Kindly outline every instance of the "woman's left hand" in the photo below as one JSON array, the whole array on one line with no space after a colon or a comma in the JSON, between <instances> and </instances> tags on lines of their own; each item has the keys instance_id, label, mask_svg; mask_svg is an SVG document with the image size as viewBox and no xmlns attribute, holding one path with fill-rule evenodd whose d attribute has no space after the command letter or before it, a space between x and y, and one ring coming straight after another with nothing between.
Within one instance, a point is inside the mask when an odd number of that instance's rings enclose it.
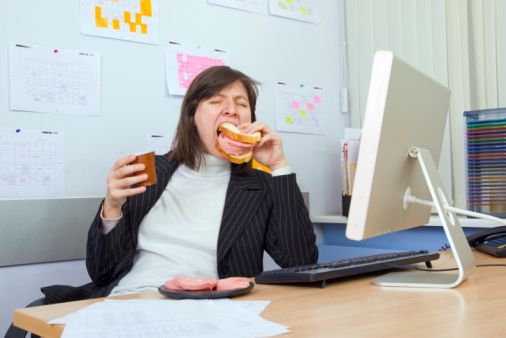
<instances>
[{"instance_id":1,"label":"woman's left hand","mask_svg":"<svg viewBox=\"0 0 506 338\"><path fill-rule=\"evenodd\" d=\"M257 161L273 170L289 166L288 165L284 153L283 144L281 138L277 135L264 123L256 121L258 122L242 124L237 127L244 133L253 134L251 133L260 132L262 136L261 140L256 144L253 150L253 158Z\"/></svg>"}]
</instances>

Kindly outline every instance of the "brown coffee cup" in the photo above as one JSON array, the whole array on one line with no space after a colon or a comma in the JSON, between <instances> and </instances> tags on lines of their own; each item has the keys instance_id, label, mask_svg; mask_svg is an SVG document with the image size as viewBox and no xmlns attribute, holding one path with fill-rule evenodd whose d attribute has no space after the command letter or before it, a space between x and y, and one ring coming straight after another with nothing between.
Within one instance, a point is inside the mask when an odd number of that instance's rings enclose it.
<instances>
[{"instance_id":1,"label":"brown coffee cup","mask_svg":"<svg viewBox=\"0 0 506 338\"><path fill-rule=\"evenodd\" d=\"M151 152L135 154L136 158L133 164L141 163L145 165L145 169L141 171L136 172L135 175L147 174L148 178L144 181L140 182L136 184L137 187L144 186L146 187L157 183L157 180L155 166L155 152L151 150Z\"/></svg>"}]
</instances>

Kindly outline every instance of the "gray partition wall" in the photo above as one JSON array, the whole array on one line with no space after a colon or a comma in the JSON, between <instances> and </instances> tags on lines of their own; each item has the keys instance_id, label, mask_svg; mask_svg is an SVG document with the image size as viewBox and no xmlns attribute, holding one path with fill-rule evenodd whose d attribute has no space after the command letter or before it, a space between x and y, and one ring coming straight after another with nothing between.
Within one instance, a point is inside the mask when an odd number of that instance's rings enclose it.
<instances>
[{"instance_id":1,"label":"gray partition wall","mask_svg":"<svg viewBox=\"0 0 506 338\"><path fill-rule=\"evenodd\" d=\"M88 228L100 205L101 198L73 198L69 199L23 200L0 201L1 226L2 232L0 239L0 266L4 266L46 262L81 259L85 258L85 250Z\"/></svg>"}]
</instances>

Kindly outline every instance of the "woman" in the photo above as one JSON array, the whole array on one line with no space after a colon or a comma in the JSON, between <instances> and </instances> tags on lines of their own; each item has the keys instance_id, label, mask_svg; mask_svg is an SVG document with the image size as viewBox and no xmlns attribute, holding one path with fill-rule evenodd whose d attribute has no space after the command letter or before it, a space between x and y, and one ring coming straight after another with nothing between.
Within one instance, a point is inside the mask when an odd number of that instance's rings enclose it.
<instances>
[{"instance_id":1,"label":"woman","mask_svg":"<svg viewBox=\"0 0 506 338\"><path fill-rule=\"evenodd\" d=\"M180 119L171 151L166 155L156 157L157 184L149 187L135 187L136 183L144 181L147 177L135 174L145 168L140 164L133 164L135 156L128 156L117 161L108 174L106 196L89 230L86 263L92 282L79 287L57 285L41 288L46 298L33 302L31 306L90 298L156 290L164 282L175 275L200 276L219 278L234 276L252 277L262 272L264 249L282 268L316 263L318 255L313 229L302 196L285 158L281 139L264 124L256 122L255 111L257 92L255 81L242 73L225 66L211 67L198 75L189 87L182 104ZM230 164L216 149L219 127L224 121L236 125L245 133L261 132L262 138L253 151L253 158L271 169L272 175L251 168L251 163L240 165ZM10 328L7 337L22 336L19 329Z\"/></svg>"},{"instance_id":2,"label":"woman","mask_svg":"<svg viewBox=\"0 0 506 338\"><path fill-rule=\"evenodd\" d=\"M225 66L208 68L197 76L190 86L183 100L179 122L171 151L166 156L156 156L157 184L149 187L135 187L136 183L142 182L146 177L135 173L143 169L143 164L133 164L135 156L128 156L117 161L108 175L106 197L89 230L86 262L92 283L76 288L57 286L43 288L48 303L153 290L175 275L198 276L221 278L232 276L254 276L262 272L264 249L281 267L286 267L316 263L318 255L313 228L296 181L285 158L281 139L264 124L256 121L255 110L257 91L255 82L243 73ZM253 151L253 158L271 169L272 175L251 168L251 163L240 165L231 164L214 148L217 142L219 125L225 122L235 124L245 133L261 132L262 138Z\"/></svg>"},{"instance_id":3,"label":"woman","mask_svg":"<svg viewBox=\"0 0 506 338\"><path fill-rule=\"evenodd\" d=\"M267 251L279 265L284 267L314 263L318 259L313 229L293 174L290 174L280 138L264 124L255 121L256 89L254 81L240 72L224 66L211 68L203 72L192 82L182 103L181 114L172 149L167 155L156 159L158 183L150 188L132 186L147 178L134 173L143 169L143 164L130 165L135 159L134 155L119 160L109 173L107 194L103 204L103 217L96 217L89 233L87 263L89 273L95 283L109 287L113 295L154 290L166 280L175 275L204 276L219 278L234 276L255 276L263 270L263 251ZM219 125L226 122L236 125L245 133L261 132L262 140L254 147L253 158L272 169L272 175L251 169L251 164L231 165L216 149Z\"/></svg>"}]
</instances>

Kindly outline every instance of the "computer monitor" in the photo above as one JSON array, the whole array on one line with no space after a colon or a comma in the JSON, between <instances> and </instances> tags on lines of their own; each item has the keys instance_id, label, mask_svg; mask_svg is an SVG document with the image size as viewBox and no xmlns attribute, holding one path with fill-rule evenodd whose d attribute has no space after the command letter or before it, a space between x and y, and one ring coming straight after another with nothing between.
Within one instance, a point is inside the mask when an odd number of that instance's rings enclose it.
<instances>
[{"instance_id":1,"label":"computer monitor","mask_svg":"<svg viewBox=\"0 0 506 338\"><path fill-rule=\"evenodd\" d=\"M347 224L346 235L350 239L359 240L426 224L428 223L432 206L436 207L459 267L459 273L443 275L418 271L400 272L389 274L376 280L376 284L387 286L436 287L448 288L460 284L474 268L474 258L466 240L457 218L452 211L448 211L449 204L437 171L449 106L450 92L447 88L398 58L388 51L378 51L374 57L356 172Z\"/></svg>"}]
</instances>

